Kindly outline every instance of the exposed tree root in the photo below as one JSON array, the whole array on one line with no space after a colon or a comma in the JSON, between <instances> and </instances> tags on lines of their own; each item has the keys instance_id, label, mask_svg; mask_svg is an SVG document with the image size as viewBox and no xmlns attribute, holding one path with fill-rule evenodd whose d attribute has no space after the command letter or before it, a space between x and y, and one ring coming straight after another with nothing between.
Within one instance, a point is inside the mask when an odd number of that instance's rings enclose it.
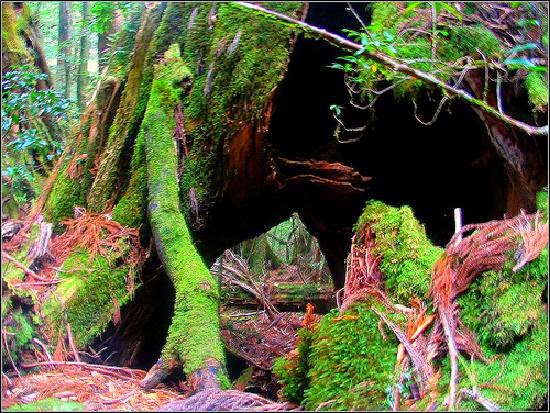
<instances>
[{"instance_id":1,"label":"exposed tree root","mask_svg":"<svg viewBox=\"0 0 550 413\"><path fill-rule=\"evenodd\" d=\"M198 393L185 400L169 403L161 407L160 411L289 411L293 411L288 403L276 403L257 395L253 393L247 393L235 390L219 391L221 390L205 390Z\"/></svg>"},{"instance_id":2,"label":"exposed tree root","mask_svg":"<svg viewBox=\"0 0 550 413\"><path fill-rule=\"evenodd\" d=\"M179 207L179 195L177 175L178 162L173 134L175 127L174 115L181 90L174 84L179 84L189 74L179 55L178 45L172 45L166 53L163 62L155 67L155 74L141 132L144 136L149 195L148 214L158 255L175 288L176 298L174 314L160 360L141 383L142 387L151 388L161 380L176 366L183 366L188 381L195 391L213 388L219 388L228 384L223 365L224 357L218 313L219 301L218 285L193 245L185 219Z\"/></svg>"},{"instance_id":3,"label":"exposed tree root","mask_svg":"<svg viewBox=\"0 0 550 413\"><path fill-rule=\"evenodd\" d=\"M448 355L451 369L448 402L449 410L455 410L465 395L491 411L499 411L498 405L485 398L475 390L459 389L459 359L461 351L474 358L489 362L482 353L474 335L461 323L457 297L467 290L476 277L489 270L502 270L511 252L515 252L514 257L516 263L512 271L517 271L541 254L542 249L548 245L548 223L541 223L539 213L527 214L523 211L514 218L480 224L466 225L453 236L446 249L433 268L430 295L437 310L436 314L426 317L424 306L413 300L413 309L389 302L383 289L382 275L378 267L379 258L372 254L374 239L367 224L353 240L344 287L344 301L341 311L345 311L355 301L371 297L382 303L389 312L404 311L408 317L406 333L381 311L373 307L371 308L394 333L400 342L396 366L405 366L409 357L419 378L420 398L429 392L432 405L440 374L433 369L431 362L437 358ZM394 389L394 407L399 408L399 396ZM425 337L426 328L432 324L431 332Z\"/></svg>"}]
</instances>

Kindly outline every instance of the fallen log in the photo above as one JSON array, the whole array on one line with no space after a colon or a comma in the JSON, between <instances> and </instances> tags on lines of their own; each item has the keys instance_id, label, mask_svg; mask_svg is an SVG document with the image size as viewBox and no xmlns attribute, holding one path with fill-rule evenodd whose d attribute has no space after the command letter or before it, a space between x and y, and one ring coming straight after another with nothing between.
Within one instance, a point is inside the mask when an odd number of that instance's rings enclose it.
<instances>
[{"instance_id":1,"label":"fallen log","mask_svg":"<svg viewBox=\"0 0 550 413\"><path fill-rule=\"evenodd\" d=\"M276 283L264 284L264 293L266 298L280 311L305 311L306 303L313 303L318 313L324 314L336 307L336 299L332 287L313 283L308 284L296 283ZM222 284L221 302L232 307L238 307L242 309L255 309L261 304L255 296L248 291L235 284L230 284Z\"/></svg>"}]
</instances>

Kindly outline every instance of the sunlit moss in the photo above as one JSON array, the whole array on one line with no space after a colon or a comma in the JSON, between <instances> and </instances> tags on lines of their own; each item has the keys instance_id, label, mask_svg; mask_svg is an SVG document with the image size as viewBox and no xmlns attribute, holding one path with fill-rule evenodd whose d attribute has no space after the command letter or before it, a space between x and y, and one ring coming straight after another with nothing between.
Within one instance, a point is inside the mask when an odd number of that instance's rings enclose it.
<instances>
[{"instance_id":1,"label":"sunlit moss","mask_svg":"<svg viewBox=\"0 0 550 413\"><path fill-rule=\"evenodd\" d=\"M394 339L390 334L387 341L383 338L377 326L380 317L370 310L367 303L346 312L343 319L337 321L338 311L334 310L322 318L313 336L308 355L309 370L307 376L310 385L304 392L304 406L309 410L315 410L320 403L335 400L332 404L326 406L323 410L380 410L386 408L386 388L392 376L397 346Z\"/></svg>"},{"instance_id":2,"label":"sunlit moss","mask_svg":"<svg viewBox=\"0 0 550 413\"><path fill-rule=\"evenodd\" d=\"M63 401L56 398L46 398L35 402L16 404L2 410L8 412L70 412L85 411L85 408L84 404L72 401Z\"/></svg>"},{"instance_id":3,"label":"sunlit moss","mask_svg":"<svg viewBox=\"0 0 550 413\"><path fill-rule=\"evenodd\" d=\"M179 47L175 43L167 51L162 62L156 66L149 100L142 125L145 147L149 195L150 224L157 244L157 250L174 285L176 293L175 308L166 343L160 356L167 366L174 362L183 366L187 375L207 366L211 360L223 363L224 357L223 348L220 336L218 311L219 295L217 281L211 274L193 245L184 217L179 208L179 193L176 173L177 167L177 156L172 134L175 127L174 110L181 94L180 85L190 74L179 55ZM230 383L223 373L219 372L222 387L229 387Z\"/></svg>"},{"instance_id":4,"label":"sunlit moss","mask_svg":"<svg viewBox=\"0 0 550 413\"><path fill-rule=\"evenodd\" d=\"M525 79L525 83L527 90L530 102L537 107L542 107L548 104L548 95L549 93L546 75L538 72L530 72Z\"/></svg>"},{"instance_id":5,"label":"sunlit moss","mask_svg":"<svg viewBox=\"0 0 550 413\"><path fill-rule=\"evenodd\" d=\"M356 225L356 229L358 233L365 225L369 225L375 236L375 246L373 250L374 255L380 255L382 259L379 266L384 278L386 291L397 302L408 303L410 298L415 296L421 298L426 297L430 282L430 273L433 265L444 250L433 245L427 237L423 226L416 219L411 209L406 206L398 208L389 206L379 201L369 201Z\"/></svg>"}]
</instances>

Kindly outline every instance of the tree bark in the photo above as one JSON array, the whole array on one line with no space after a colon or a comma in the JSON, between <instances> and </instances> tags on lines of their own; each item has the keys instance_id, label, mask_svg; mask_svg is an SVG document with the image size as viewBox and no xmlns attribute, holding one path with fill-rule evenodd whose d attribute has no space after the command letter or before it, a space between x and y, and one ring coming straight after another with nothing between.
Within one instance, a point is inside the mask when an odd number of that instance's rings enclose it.
<instances>
[{"instance_id":1,"label":"tree bark","mask_svg":"<svg viewBox=\"0 0 550 413\"><path fill-rule=\"evenodd\" d=\"M69 43L71 24L71 16L72 2L59 1L58 28L58 45L57 68L57 77L59 85L63 85L64 89L63 90L65 98L69 98L71 93L71 80L70 76L71 70L69 59L71 55L71 48Z\"/></svg>"},{"instance_id":2,"label":"tree bark","mask_svg":"<svg viewBox=\"0 0 550 413\"><path fill-rule=\"evenodd\" d=\"M89 21L89 10L90 6L89 2L82 2L82 29L80 41L79 66L77 77L77 100L81 111L84 110L86 103L86 90L89 83L88 69L89 51L90 53L89 34L87 28Z\"/></svg>"}]
</instances>

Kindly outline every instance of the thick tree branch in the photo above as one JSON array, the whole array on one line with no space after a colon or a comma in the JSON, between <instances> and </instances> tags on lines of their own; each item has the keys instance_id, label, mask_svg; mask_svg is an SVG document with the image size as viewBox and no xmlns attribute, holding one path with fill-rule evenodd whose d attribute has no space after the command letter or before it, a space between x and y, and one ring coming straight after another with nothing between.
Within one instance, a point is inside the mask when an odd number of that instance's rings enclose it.
<instances>
[{"instance_id":1,"label":"thick tree branch","mask_svg":"<svg viewBox=\"0 0 550 413\"><path fill-rule=\"evenodd\" d=\"M365 50L361 45L346 39L340 36L327 31L292 18L284 14L269 10L254 4L242 2L234 2L229 4L242 9L250 10L275 20L283 22L295 29L303 31L307 35L322 39L342 49L355 52L362 51L363 56L372 59L397 72L402 73L417 79L421 80L427 84L438 88L451 97L457 97L465 101L505 123L523 131L530 135L541 135L548 136L548 125L541 127L529 125L500 112L481 100L473 97L463 90L455 88L449 85L429 74L401 63L381 52L370 52Z\"/></svg>"}]
</instances>

